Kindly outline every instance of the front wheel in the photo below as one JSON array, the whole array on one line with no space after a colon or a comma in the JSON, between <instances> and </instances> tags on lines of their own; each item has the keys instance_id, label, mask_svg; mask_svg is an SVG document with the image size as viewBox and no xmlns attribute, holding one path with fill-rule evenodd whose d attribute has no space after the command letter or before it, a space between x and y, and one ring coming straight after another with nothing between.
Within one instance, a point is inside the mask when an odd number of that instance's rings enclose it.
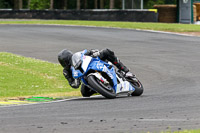
<instances>
[{"instance_id":1,"label":"front wheel","mask_svg":"<svg viewBox=\"0 0 200 133\"><path fill-rule=\"evenodd\" d=\"M90 86L96 90L96 91L102 95L107 98L112 99L116 98L116 94L114 88L110 85L109 84L107 85L104 84L98 79L93 75L90 75L88 78L88 82Z\"/></svg>"},{"instance_id":2,"label":"front wheel","mask_svg":"<svg viewBox=\"0 0 200 133\"><path fill-rule=\"evenodd\" d=\"M87 87L86 85L82 84L81 87L81 93L83 97L89 97L96 93L96 92Z\"/></svg>"}]
</instances>

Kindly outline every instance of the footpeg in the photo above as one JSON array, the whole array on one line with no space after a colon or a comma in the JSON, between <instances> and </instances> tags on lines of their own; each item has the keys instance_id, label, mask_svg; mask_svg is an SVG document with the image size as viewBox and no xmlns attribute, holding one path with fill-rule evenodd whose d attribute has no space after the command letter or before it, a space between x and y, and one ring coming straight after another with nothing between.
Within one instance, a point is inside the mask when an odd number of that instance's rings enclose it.
<instances>
[{"instance_id":1,"label":"footpeg","mask_svg":"<svg viewBox=\"0 0 200 133\"><path fill-rule=\"evenodd\" d=\"M132 95L131 94L135 91L129 91L127 94L128 97Z\"/></svg>"}]
</instances>

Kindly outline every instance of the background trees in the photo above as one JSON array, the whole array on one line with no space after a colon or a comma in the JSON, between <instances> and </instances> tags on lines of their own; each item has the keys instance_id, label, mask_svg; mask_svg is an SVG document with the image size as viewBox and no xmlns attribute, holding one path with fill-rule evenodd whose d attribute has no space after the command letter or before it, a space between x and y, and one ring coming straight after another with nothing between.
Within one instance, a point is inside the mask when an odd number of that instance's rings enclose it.
<instances>
[{"instance_id":1,"label":"background trees","mask_svg":"<svg viewBox=\"0 0 200 133\"><path fill-rule=\"evenodd\" d=\"M14 0L14 9L22 9L23 7L23 1L21 0Z\"/></svg>"},{"instance_id":2,"label":"background trees","mask_svg":"<svg viewBox=\"0 0 200 133\"><path fill-rule=\"evenodd\" d=\"M54 9L95 9L122 9L122 0L0 0L0 9L33 9L31 10L49 9L53 10ZM176 4L176 1L178 0L144 0L144 8L146 9L153 8L153 5L158 4ZM125 0L127 3L131 1L135 3L139 3L141 1L139 0Z\"/></svg>"}]
</instances>

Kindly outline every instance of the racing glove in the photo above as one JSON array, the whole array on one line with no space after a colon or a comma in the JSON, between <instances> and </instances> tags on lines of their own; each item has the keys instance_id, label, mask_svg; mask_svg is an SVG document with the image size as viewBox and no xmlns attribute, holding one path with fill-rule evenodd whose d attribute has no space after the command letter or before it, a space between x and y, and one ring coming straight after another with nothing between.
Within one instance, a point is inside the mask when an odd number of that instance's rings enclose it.
<instances>
[{"instance_id":1,"label":"racing glove","mask_svg":"<svg viewBox=\"0 0 200 133\"><path fill-rule=\"evenodd\" d=\"M81 84L80 79L74 79L72 76L72 72L69 70L63 69L63 74L68 81L69 85L73 88L79 88L80 84Z\"/></svg>"},{"instance_id":2,"label":"racing glove","mask_svg":"<svg viewBox=\"0 0 200 133\"><path fill-rule=\"evenodd\" d=\"M92 49L91 52L91 56L95 58L99 56L100 54L99 50L97 49Z\"/></svg>"}]
</instances>

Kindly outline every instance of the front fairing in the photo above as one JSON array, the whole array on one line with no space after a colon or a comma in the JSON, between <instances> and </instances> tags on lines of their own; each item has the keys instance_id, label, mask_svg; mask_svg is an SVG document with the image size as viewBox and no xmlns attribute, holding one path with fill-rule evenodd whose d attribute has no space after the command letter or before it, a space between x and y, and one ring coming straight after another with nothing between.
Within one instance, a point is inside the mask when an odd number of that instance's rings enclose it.
<instances>
[{"instance_id":1,"label":"front fairing","mask_svg":"<svg viewBox=\"0 0 200 133\"><path fill-rule=\"evenodd\" d=\"M117 87L117 79L115 71L115 68L112 66L109 70L109 66L111 66L107 63L103 61L102 61L97 57L98 58L93 58L93 59L90 64L88 68L89 71L90 69L95 70L100 72L104 72L108 74L108 75L112 80L114 85L113 87L116 91Z\"/></svg>"},{"instance_id":2,"label":"front fairing","mask_svg":"<svg viewBox=\"0 0 200 133\"><path fill-rule=\"evenodd\" d=\"M72 66L71 67L72 75L74 78L78 78L82 77L84 73L83 73L77 68L81 65L82 68L83 64L83 58L84 54L88 51L86 50L83 51L81 51L73 54L72 59Z\"/></svg>"},{"instance_id":3,"label":"front fairing","mask_svg":"<svg viewBox=\"0 0 200 133\"><path fill-rule=\"evenodd\" d=\"M86 50L85 50L80 53L82 53L81 57L81 61L82 61L81 67L83 71L81 72L80 70L76 69L72 66L71 68L72 72L72 76L75 78L81 78L82 82L87 85L87 83L84 78L84 76L86 76L88 71L91 70L95 70L99 72L104 72L108 74L108 76L112 79L114 86L113 84L113 89L114 87L116 93L117 88L117 79L115 71L115 68L112 66L111 68L109 64L99 59L99 57L95 58L93 58L89 56L83 55L88 51Z\"/></svg>"},{"instance_id":4,"label":"front fairing","mask_svg":"<svg viewBox=\"0 0 200 133\"><path fill-rule=\"evenodd\" d=\"M72 72L72 76L76 79L82 77L83 76L83 72L82 74L80 70L76 70L73 66L71 68Z\"/></svg>"}]
</instances>

